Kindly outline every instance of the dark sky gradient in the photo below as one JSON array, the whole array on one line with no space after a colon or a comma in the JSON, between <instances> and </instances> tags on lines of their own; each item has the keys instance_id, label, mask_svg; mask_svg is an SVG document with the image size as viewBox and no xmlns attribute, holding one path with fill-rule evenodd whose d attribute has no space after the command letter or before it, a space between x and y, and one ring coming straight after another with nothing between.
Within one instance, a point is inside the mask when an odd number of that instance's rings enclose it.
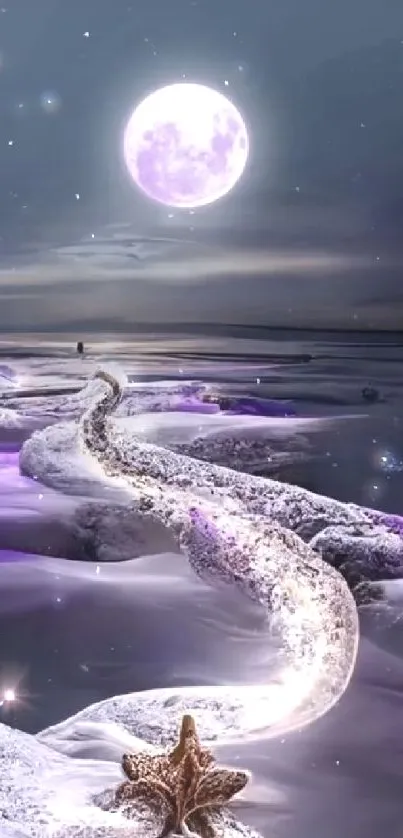
<instances>
[{"instance_id":1,"label":"dark sky gradient","mask_svg":"<svg viewBox=\"0 0 403 838\"><path fill-rule=\"evenodd\" d=\"M401 279L403 211L403 6L400 0L341 0L336 5L316 0L284 0L273 5L265 0L182 0L135 2L131 0L82 0L78 3L49 0L5 0L0 15L0 330L129 328L137 322L242 322L281 326L398 329L403 323L403 285ZM121 160L123 126L135 104L154 88L183 78L211 85L231 96L243 113L250 130L251 158L242 181L226 199L193 214L169 210L146 200L131 183Z\"/></svg>"}]
</instances>

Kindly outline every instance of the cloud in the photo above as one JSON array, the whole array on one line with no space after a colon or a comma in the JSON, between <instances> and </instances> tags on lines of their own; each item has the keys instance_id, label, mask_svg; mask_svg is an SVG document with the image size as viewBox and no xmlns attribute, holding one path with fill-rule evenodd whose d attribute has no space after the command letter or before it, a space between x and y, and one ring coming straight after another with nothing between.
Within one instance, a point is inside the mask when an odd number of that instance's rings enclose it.
<instances>
[{"instance_id":1,"label":"cloud","mask_svg":"<svg viewBox=\"0 0 403 838\"><path fill-rule=\"evenodd\" d=\"M398 328L403 314L398 306L387 306L387 299L396 300L396 277L368 255L329 249L229 246L214 246L175 237L145 238L130 236L126 227L70 245L38 250L36 257L9 270L0 270L0 330L75 330L128 331L137 324L230 323L260 324L265 326L367 328L374 323L376 328Z\"/></svg>"},{"instance_id":2,"label":"cloud","mask_svg":"<svg viewBox=\"0 0 403 838\"><path fill-rule=\"evenodd\" d=\"M346 254L311 248L251 247L246 245L214 246L180 238L152 238L130 237L124 232L92 239L85 239L77 244L49 248L38 253L36 258L24 264L0 271L0 288L12 288L14 292L19 286L57 285L64 282L75 282L125 280L133 282L182 283L186 284L229 276L233 279L246 276L297 275L321 276L330 272L354 269L370 264L370 258L354 254Z\"/></svg>"}]
</instances>

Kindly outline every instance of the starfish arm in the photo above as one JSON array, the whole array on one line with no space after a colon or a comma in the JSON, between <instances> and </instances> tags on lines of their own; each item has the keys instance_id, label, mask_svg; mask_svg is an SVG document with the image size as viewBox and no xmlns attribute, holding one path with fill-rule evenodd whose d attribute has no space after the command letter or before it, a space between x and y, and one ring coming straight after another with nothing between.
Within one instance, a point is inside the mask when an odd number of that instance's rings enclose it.
<instances>
[{"instance_id":1,"label":"starfish arm","mask_svg":"<svg viewBox=\"0 0 403 838\"><path fill-rule=\"evenodd\" d=\"M202 776L191 801L189 801L189 813L197 809L206 807L226 805L233 796L244 788L249 779L248 775L244 772L240 771L231 771L224 769L216 769L205 772Z\"/></svg>"},{"instance_id":2,"label":"starfish arm","mask_svg":"<svg viewBox=\"0 0 403 838\"><path fill-rule=\"evenodd\" d=\"M216 761L212 753L207 749L203 749L200 751L199 760L200 768L205 771L211 767Z\"/></svg>"},{"instance_id":3,"label":"starfish arm","mask_svg":"<svg viewBox=\"0 0 403 838\"><path fill-rule=\"evenodd\" d=\"M186 823L183 819L180 825L181 834L186 838L200 838L201 833L193 831Z\"/></svg>"},{"instance_id":4,"label":"starfish arm","mask_svg":"<svg viewBox=\"0 0 403 838\"><path fill-rule=\"evenodd\" d=\"M137 753L135 754L124 754L122 758L122 768L128 779L135 782L141 779L146 778L152 774L165 774L168 764L167 756L163 754L153 755L145 753Z\"/></svg>"},{"instance_id":5,"label":"starfish arm","mask_svg":"<svg viewBox=\"0 0 403 838\"><path fill-rule=\"evenodd\" d=\"M194 718L188 714L183 716L180 731L178 744L169 754L170 761L175 765L179 765L190 747L195 751L200 751L200 742L196 730Z\"/></svg>"},{"instance_id":6,"label":"starfish arm","mask_svg":"<svg viewBox=\"0 0 403 838\"><path fill-rule=\"evenodd\" d=\"M123 755L121 764L124 772L130 781L137 781L144 773L145 767L148 772L150 765L150 757L147 758L145 754L131 754L125 753Z\"/></svg>"},{"instance_id":7,"label":"starfish arm","mask_svg":"<svg viewBox=\"0 0 403 838\"><path fill-rule=\"evenodd\" d=\"M173 833L175 833L176 829L175 817L171 812L167 816L162 830L158 837L159 838L167 838Z\"/></svg>"},{"instance_id":8,"label":"starfish arm","mask_svg":"<svg viewBox=\"0 0 403 838\"><path fill-rule=\"evenodd\" d=\"M128 781L123 782L125 783L120 784L115 793L115 804L119 805L124 802L133 799L132 783Z\"/></svg>"},{"instance_id":9,"label":"starfish arm","mask_svg":"<svg viewBox=\"0 0 403 838\"><path fill-rule=\"evenodd\" d=\"M147 803L152 808L161 808L162 803L166 809L172 809L174 802L169 789L164 783L153 777L146 779L141 779L135 782L128 781L122 784L117 790L115 797L115 801L119 804L129 801L134 804L137 799Z\"/></svg>"},{"instance_id":10,"label":"starfish arm","mask_svg":"<svg viewBox=\"0 0 403 838\"><path fill-rule=\"evenodd\" d=\"M197 754L191 749L185 756L181 762L177 770L177 775L175 779L175 789L178 821L181 822L189 807L189 803L193 800L201 779L204 773L200 768Z\"/></svg>"},{"instance_id":11,"label":"starfish arm","mask_svg":"<svg viewBox=\"0 0 403 838\"><path fill-rule=\"evenodd\" d=\"M178 743L178 744L173 750L169 752L168 757L171 763L176 766L180 763L183 757L183 749L181 743Z\"/></svg>"},{"instance_id":12,"label":"starfish arm","mask_svg":"<svg viewBox=\"0 0 403 838\"><path fill-rule=\"evenodd\" d=\"M210 816L207 810L203 812L199 810L190 816L189 816L187 824L191 831L202 838L216 838L216 832ZM182 828L183 835L185 835L185 831L184 827L186 825L183 821Z\"/></svg>"}]
</instances>

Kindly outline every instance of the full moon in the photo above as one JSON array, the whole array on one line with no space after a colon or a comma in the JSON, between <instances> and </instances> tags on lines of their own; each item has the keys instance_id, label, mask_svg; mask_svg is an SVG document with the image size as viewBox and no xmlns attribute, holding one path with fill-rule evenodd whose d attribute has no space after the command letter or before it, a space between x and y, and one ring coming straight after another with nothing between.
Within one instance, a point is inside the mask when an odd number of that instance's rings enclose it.
<instances>
[{"instance_id":1,"label":"full moon","mask_svg":"<svg viewBox=\"0 0 403 838\"><path fill-rule=\"evenodd\" d=\"M236 184L243 172L247 161L249 146L247 130L243 118L235 106L222 94L203 85L187 83L179 83L160 88L145 98L134 111L127 125L124 135L124 158L129 171L136 184L148 197L168 206L180 208L195 208L210 204L227 194Z\"/></svg>"}]
</instances>

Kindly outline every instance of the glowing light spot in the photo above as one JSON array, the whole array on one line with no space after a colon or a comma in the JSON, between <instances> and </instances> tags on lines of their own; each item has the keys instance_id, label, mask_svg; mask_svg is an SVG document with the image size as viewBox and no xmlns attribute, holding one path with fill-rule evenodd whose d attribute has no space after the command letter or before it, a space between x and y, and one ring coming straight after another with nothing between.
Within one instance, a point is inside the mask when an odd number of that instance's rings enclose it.
<instances>
[{"instance_id":1,"label":"glowing light spot","mask_svg":"<svg viewBox=\"0 0 403 838\"><path fill-rule=\"evenodd\" d=\"M54 114L58 112L61 106L61 100L59 95L54 91L46 91L41 94L40 99L40 104L43 111L48 114Z\"/></svg>"},{"instance_id":2,"label":"glowing light spot","mask_svg":"<svg viewBox=\"0 0 403 838\"><path fill-rule=\"evenodd\" d=\"M16 694L14 689L12 688L8 688L4 690L3 697L3 701L6 703L10 703L16 700Z\"/></svg>"}]
</instances>

